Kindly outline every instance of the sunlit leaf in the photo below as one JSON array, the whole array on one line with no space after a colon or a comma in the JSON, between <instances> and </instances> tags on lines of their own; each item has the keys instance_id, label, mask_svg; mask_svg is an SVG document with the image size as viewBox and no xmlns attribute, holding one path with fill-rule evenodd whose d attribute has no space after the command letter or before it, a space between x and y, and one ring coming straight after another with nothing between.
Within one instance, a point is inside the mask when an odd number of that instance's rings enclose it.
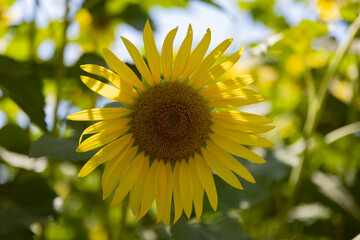
<instances>
[{"instance_id":1,"label":"sunlit leaf","mask_svg":"<svg viewBox=\"0 0 360 240\"><path fill-rule=\"evenodd\" d=\"M251 12L252 15L254 20L259 21L260 21L266 25L278 31L288 27L288 25L284 17L277 15L274 11L275 0L256 0L252 1L239 1L239 4L240 8L245 9Z\"/></svg>"}]
</instances>

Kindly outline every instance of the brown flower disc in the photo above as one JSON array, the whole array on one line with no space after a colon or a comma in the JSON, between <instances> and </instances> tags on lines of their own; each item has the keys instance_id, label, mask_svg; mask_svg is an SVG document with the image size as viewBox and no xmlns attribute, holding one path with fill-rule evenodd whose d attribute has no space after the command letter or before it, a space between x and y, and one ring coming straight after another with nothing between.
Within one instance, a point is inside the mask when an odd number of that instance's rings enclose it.
<instances>
[{"instance_id":1,"label":"brown flower disc","mask_svg":"<svg viewBox=\"0 0 360 240\"><path fill-rule=\"evenodd\" d=\"M150 88L145 92L141 94L134 105L132 116L131 125L135 140L136 145L147 154L154 158L161 159L168 161L175 161L185 159L201 148L204 144L210 131L210 110L205 101L197 92L196 90L185 84L177 82L171 83L162 83Z\"/></svg>"}]
</instances>

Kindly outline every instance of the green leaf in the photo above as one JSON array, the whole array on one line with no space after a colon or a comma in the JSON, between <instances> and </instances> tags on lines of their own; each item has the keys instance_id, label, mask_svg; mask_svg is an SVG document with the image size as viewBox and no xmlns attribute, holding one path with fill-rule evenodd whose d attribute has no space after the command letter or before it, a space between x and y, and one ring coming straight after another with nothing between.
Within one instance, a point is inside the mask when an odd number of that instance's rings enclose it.
<instances>
[{"instance_id":1,"label":"green leaf","mask_svg":"<svg viewBox=\"0 0 360 240\"><path fill-rule=\"evenodd\" d=\"M125 104L124 104L120 102L109 102L111 103L107 103L102 107L105 108L124 108L126 107Z\"/></svg>"},{"instance_id":2,"label":"green leaf","mask_svg":"<svg viewBox=\"0 0 360 240\"><path fill-rule=\"evenodd\" d=\"M45 118L44 105L44 97L42 90L43 85L40 76L39 78L34 70L34 66L28 63L24 63L18 62L14 60L4 56L0 56L0 87L8 97L18 104L21 109L29 116L32 122L36 124L45 132L47 132L46 124L44 118Z\"/></svg>"},{"instance_id":3,"label":"green leaf","mask_svg":"<svg viewBox=\"0 0 360 240\"><path fill-rule=\"evenodd\" d=\"M46 157L53 158L58 160L73 161L77 161L86 160L90 158L94 155L95 151L92 151L84 153L80 153L76 152L76 147L77 149L78 144L77 140L73 138L69 138L61 139L55 138L48 135L43 135L31 145L29 155L31 157Z\"/></svg>"},{"instance_id":4,"label":"green leaf","mask_svg":"<svg viewBox=\"0 0 360 240\"><path fill-rule=\"evenodd\" d=\"M133 4L129 4L126 8L118 17L119 17L125 21L127 23L135 28L140 31L142 31L144 27L146 21L149 17L146 11L143 10L139 5Z\"/></svg>"},{"instance_id":5,"label":"green leaf","mask_svg":"<svg viewBox=\"0 0 360 240\"><path fill-rule=\"evenodd\" d=\"M272 28L278 31L280 31L284 29L289 27L284 17L276 15L274 11L275 0L256 0L254 1L240 1L239 4L240 8L245 9L251 12L252 15L254 20L259 21Z\"/></svg>"},{"instance_id":6,"label":"green leaf","mask_svg":"<svg viewBox=\"0 0 360 240\"><path fill-rule=\"evenodd\" d=\"M229 240L250 239L248 235L243 231L240 225L237 221L222 212L218 212L213 214L202 222L200 223L195 223L185 220L183 216L176 224L171 227L171 232L173 239L178 240L183 240L187 239L196 240L214 240L225 239Z\"/></svg>"},{"instance_id":7,"label":"green leaf","mask_svg":"<svg viewBox=\"0 0 360 240\"><path fill-rule=\"evenodd\" d=\"M186 7L189 1L190 0L138 0L142 7L147 11L151 10L149 9L155 6L160 6L165 8L174 7Z\"/></svg>"},{"instance_id":8,"label":"green leaf","mask_svg":"<svg viewBox=\"0 0 360 240\"><path fill-rule=\"evenodd\" d=\"M245 190L239 190L231 186L225 182L220 178L218 176L214 175L215 184L218 192L219 204L219 208L225 211L231 209L235 209L239 208L240 203L245 202L251 206L256 205L271 197L271 192L277 185L276 183L286 178L289 174L291 168L277 160L271 153L266 156L267 163L261 164L247 163L247 161L243 159L236 157L252 174L257 182L255 183L250 183L240 178L239 178Z\"/></svg>"},{"instance_id":9,"label":"green leaf","mask_svg":"<svg viewBox=\"0 0 360 240\"><path fill-rule=\"evenodd\" d=\"M357 17L359 13L360 7L360 2L356 1L352 2L350 2L341 7L340 11L341 15L346 21L351 23L354 22Z\"/></svg>"},{"instance_id":10,"label":"green leaf","mask_svg":"<svg viewBox=\"0 0 360 240\"><path fill-rule=\"evenodd\" d=\"M286 29L283 33L283 38L272 46L270 50L273 52L277 52L283 55L286 50L300 54L306 54L312 43L314 39L326 35L328 31L326 25L317 21L303 20L298 26L291 28Z\"/></svg>"},{"instance_id":11,"label":"green leaf","mask_svg":"<svg viewBox=\"0 0 360 240\"><path fill-rule=\"evenodd\" d=\"M20 61L24 61L30 58L31 54L31 43L29 39L29 32L31 28L31 23L27 23L25 22L22 24L13 26L12 28L8 30L13 36L9 44L6 48L5 53L8 56L10 56L15 59Z\"/></svg>"},{"instance_id":12,"label":"green leaf","mask_svg":"<svg viewBox=\"0 0 360 240\"><path fill-rule=\"evenodd\" d=\"M8 124L6 125L0 129L0 145L4 147L8 150L14 152L25 154L28 154L29 149L30 145L29 132L27 129L23 129L17 125L13 124Z\"/></svg>"},{"instance_id":13,"label":"green leaf","mask_svg":"<svg viewBox=\"0 0 360 240\"><path fill-rule=\"evenodd\" d=\"M30 224L34 222L46 220L51 216L56 216L57 214L53 207L53 200L55 199L56 195L53 189L48 184L46 180L39 174L32 172L25 171L18 174L14 181L0 186L0 239L32 239L32 233L29 228Z\"/></svg>"},{"instance_id":14,"label":"green leaf","mask_svg":"<svg viewBox=\"0 0 360 240\"><path fill-rule=\"evenodd\" d=\"M28 227L34 222L38 220L38 218L34 218L30 216L23 210L19 208L15 207L7 207L0 204L0 224L1 222L0 231L0 239L12 239L33 240L33 234Z\"/></svg>"},{"instance_id":15,"label":"green leaf","mask_svg":"<svg viewBox=\"0 0 360 240\"><path fill-rule=\"evenodd\" d=\"M220 5L215 2L211 0L200 0L205 3L213 6L219 9L220 10L224 10Z\"/></svg>"},{"instance_id":16,"label":"green leaf","mask_svg":"<svg viewBox=\"0 0 360 240\"><path fill-rule=\"evenodd\" d=\"M48 184L45 178L44 178L39 174L32 172L26 172L22 174L19 174L17 179L14 181L13 194L13 203L18 206L25 210L32 215L46 218L50 215L55 215L56 213L53 207L53 201L56 196L56 194L52 188Z\"/></svg>"}]
</instances>

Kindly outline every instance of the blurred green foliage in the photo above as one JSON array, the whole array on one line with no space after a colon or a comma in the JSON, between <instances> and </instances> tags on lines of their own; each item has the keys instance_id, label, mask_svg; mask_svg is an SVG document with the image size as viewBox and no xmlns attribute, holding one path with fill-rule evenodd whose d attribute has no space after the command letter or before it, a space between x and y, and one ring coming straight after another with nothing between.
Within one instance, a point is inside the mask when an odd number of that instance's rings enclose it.
<instances>
[{"instance_id":1,"label":"blurred green foliage","mask_svg":"<svg viewBox=\"0 0 360 240\"><path fill-rule=\"evenodd\" d=\"M80 109L93 108L99 99L78 80L82 72L78 65L89 63L107 66L101 56L101 49L109 46L114 40L115 27L125 23L140 31L149 17L149 12L154 6L186 8L191 0L137 0L129 1L107 0L85 0L73 15L67 11L63 20L53 20L45 27L38 27L33 20L12 23L5 13L16 0L2 0L0 6L0 117L4 123L0 129L0 239L163 239L202 239L351 239L360 233L360 127L360 91L359 76L360 68L359 27L360 2L356 1L343 1L320 0L316 1L317 21L305 20L292 26L276 8L277 1L257 0L239 1L238 6L245 12L250 13L254 21L259 22L268 27L272 33L267 41L251 44L243 71L258 77L253 87L271 98L268 113L277 127L267 135L275 144L274 148L259 151L268 162L261 165L250 164L242 159L238 159L252 172L257 182L253 184L242 182L246 190L238 191L215 176L219 199L219 208L217 212L212 211L206 198L204 202L204 213L199 223L182 217L176 225L167 228L157 223L153 211L136 223L129 210L122 206L110 207L109 200L102 201L101 186L102 166L85 178L77 178L78 169L95 153L76 153L77 140L82 130L91 123L68 122L64 116ZM74 65L64 65L63 58L64 48L70 44L78 44L83 53ZM342 23L348 30L341 43L332 36L331 28L336 23ZM46 40L54 44L55 50L48 59L39 57L39 49ZM76 22L80 30L78 35L70 38L66 34L70 25ZM220 11L225 11L218 2L210 0L201 0L205 4L210 4ZM34 12L44 10L41 1L35 0ZM117 103L110 103L104 107L117 107ZM125 229L120 229L121 221L125 221ZM54 119L50 118L52 112L57 115ZM307 5L313 1L302 0ZM7 43L4 48L2 41Z\"/></svg>"}]
</instances>

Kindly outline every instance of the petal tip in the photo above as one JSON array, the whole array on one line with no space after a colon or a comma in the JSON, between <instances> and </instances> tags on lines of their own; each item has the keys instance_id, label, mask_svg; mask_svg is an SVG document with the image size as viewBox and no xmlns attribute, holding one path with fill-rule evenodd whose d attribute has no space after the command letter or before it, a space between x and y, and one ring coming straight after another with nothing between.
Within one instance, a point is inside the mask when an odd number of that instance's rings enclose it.
<instances>
[{"instance_id":1,"label":"petal tip","mask_svg":"<svg viewBox=\"0 0 360 240\"><path fill-rule=\"evenodd\" d=\"M87 71L84 69L86 69L88 64L84 64L80 65L80 68L85 71Z\"/></svg>"},{"instance_id":2,"label":"petal tip","mask_svg":"<svg viewBox=\"0 0 360 240\"><path fill-rule=\"evenodd\" d=\"M129 41L129 40L122 36L120 36L120 37L124 43L125 44L131 41Z\"/></svg>"},{"instance_id":3,"label":"petal tip","mask_svg":"<svg viewBox=\"0 0 360 240\"><path fill-rule=\"evenodd\" d=\"M83 81L87 78L89 77L82 75L81 74L80 79Z\"/></svg>"},{"instance_id":4,"label":"petal tip","mask_svg":"<svg viewBox=\"0 0 360 240\"><path fill-rule=\"evenodd\" d=\"M107 55L111 53L111 51L107 48L103 48L102 51L104 55Z\"/></svg>"},{"instance_id":5,"label":"petal tip","mask_svg":"<svg viewBox=\"0 0 360 240\"><path fill-rule=\"evenodd\" d=\"M256 163L261 164L266 163L266 160L263 159L259 161Z\"/></svg>"}]
</instances>

